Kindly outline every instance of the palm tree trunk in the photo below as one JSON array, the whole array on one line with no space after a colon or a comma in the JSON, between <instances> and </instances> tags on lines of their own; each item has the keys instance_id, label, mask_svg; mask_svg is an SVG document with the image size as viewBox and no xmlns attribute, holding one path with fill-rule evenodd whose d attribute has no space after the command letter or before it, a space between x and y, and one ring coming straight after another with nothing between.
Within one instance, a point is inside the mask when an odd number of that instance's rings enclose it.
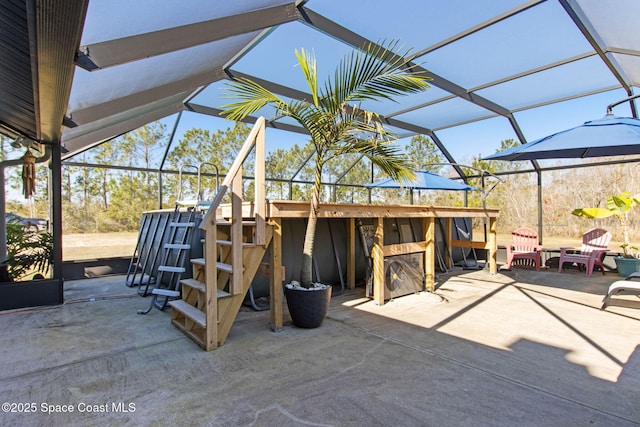
<instances>
[{"instance_id":1,"label":"palm tree trunk","mask_svg":"<svg viewBox=\"0 0 640 427\"><path fill-rule=\"evenodd\" d=\"M621 217L620 219L620 223L623 230L623 253L625 257L631 257L631 251L629 233L627 225L626 218L625 217Z\"/></svg>"},{"instance_id":2,"label":"palm tree trunk","mask_svg":"<svg viewBox=\"0 0 640 427\"><path fill-rule=\"evenodd\" d=\"M316 165L314 184L305 236L303 251L303 256L300 277L301 285L306 288L310 288L312 281L312 267L313 253L315 241L315 236L317 221L317 216L319 205L319 201L321 185L322 170L323 164L319 158Z\"/></svg>"}]
</instances>

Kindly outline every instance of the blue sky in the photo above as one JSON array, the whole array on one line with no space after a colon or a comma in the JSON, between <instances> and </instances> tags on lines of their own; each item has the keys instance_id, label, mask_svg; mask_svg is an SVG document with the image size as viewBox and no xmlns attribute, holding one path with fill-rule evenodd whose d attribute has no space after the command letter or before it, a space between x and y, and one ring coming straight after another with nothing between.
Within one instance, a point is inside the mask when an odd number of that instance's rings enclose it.
<instances>
[{"instance_id":1,"label":"blue sky","mask_svg":"<svg viewBox=\"0 0 640 427\"><path fill-rule=\"evenodd\" d=\"M423 66L468 89L558 61L591 52L591 46L557 2L545 2L485 29L430 52L418 60ZM544 103L554 98L586 93L616 86L618 82L595 55L520 78L507 81L481 89L476 93L513 111L528 142L603 116L607 105L625 97L626 93L620 89L518 112L525 105ZM364 9L360 3L334 0L310 0L307 7L371 40L396 39L407 49L418 51L523 4L523 0L450 0L446 5L415 0L404 1L402 8L390 8L385 0L370 0ZM297 65L293 50L303 48L314 53L318 61L318 73L321 80L332 72L338 62L352 48L297 21L276 28L254 48L232 65L231 69L307 92L306 84ZM494 153L504 139L517 138L507 119L498 117L442 129L454 122L465 122L490 115L487 111L461 99L453 99L399 115L395 118L436 130L438 136L458 161L467 161L474 155L488 155ZM384 114L447 97L448 93L435 86L423 93L400 98L401 107L391 102L365 103L364 107ZM303 144L307 141L302 135L272 130L267 133L267 149L286 148L294 143ZM193 102L218 107L229 101L221 97L223 84L215 83L194 98ZM185 125L217 128L228 126L227 122L208 117L192 118L185 115ZM385 26L375 25L381 19L379 10L385 10ZM622 106L614 112L629 116L628 106ZM424 25L426 15L429 19L428 29ZM537 26L544 21L544 32Z\"/></svg>"},{"instance_id":2,"label":"blue sky","mask_svg":"<svg viewBox=\"0 0 640 427\"><path fill-rule=\"evenodd\" d=\"M620 89L524 111L523 106L545 104L551 100L610 89L620 84L593 51L592 47L557 0L533 4L524 0L450 0L446 2L425 2L421 0L403 0L401 7L390 7L387 0L348 1L336 0L309 0L304 6L371 41L396 40L408 50L425 52L416 61L427 69L513 112L528 142L603 116L607 105L625 97L626 93ZM388 102L362 105L385 115L417 105L427 105L420 109L397 114L394 118L434 130L456 160L463 162L474 156L494 154L503 139L517 138L507 119L500 117L487 118L491 112L459 98L445 100L449 93L435 86L423 93L400 98L401 106ZM295 59L294 50L304 48L317 56L320 80L329 74L351 47L301 22L291 22L274 29L235 63L231 64L231 69L301 90L308 90ZM148 20L137 24L132 18L148 7L150 0L137 2L114 0L130 11L124 22L105 22L99 2L90 8L86 27L95 31L83 34L83 43L121 37L137 30L144 31L240 11L246 6L239 3L224 3L221 10L212 10L205 1L193 2L188 9L182 9L177 2L168 2L173 9L153 8ZM191 126L215 130L232 126L222 119L185 112L177 134L177 139ZM296 143L305 144L306 138L299 134L267 130L267 149L287 148ZM215 82L193 99L194 103L218 108L229 100L221 98L224 82ZM483 28L487 21L519 8L520 12ZM627 106L615 110L621 115L629 115ZM174 116L164 120L170 130L173 126ZM249 7L259 7L261 0L252 0ZM482 30L458 35L476 27ZM520 77L539 67L538 72ZM444 40L453 41L437 45Z\"/></svg>"},{"instance_id":3,"label":"blue sky","mask_svg":"<svg viewBox=\"0 0 640 427\"><path fill-rule=\"evenodd\" d=\"M607 105L618 100L625 98L626 94L621 90L617 90L515 113L516 118L528 142L567 129L577 126L587 121L603 117ZM503 139L517 139L515 133L507 120L501 116L437 131L437 135L446 145L452 155L460 161L468 161L472 156L493 154ZM214 131L232 126L232 122L219 118L193 113L183 113L177 133L177 139L188 129L195 127L210 129ZM308 141L305 135L273 129L267 129L267 147L268 151L280 148L288 148L296 144L303 145ZM631 116L627 104L615 108L613 113L623 116ZM173 125L175 115L164 121L170 130ZM406 144L410 138L399 139L400 144Z\"/></svg>"}]
</instances>

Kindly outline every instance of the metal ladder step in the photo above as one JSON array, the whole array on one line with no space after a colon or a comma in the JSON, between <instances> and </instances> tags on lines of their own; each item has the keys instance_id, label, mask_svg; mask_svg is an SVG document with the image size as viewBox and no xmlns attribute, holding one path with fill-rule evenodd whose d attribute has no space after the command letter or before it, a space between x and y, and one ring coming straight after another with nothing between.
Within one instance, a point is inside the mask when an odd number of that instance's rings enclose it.
<instances>
[{"instance_id":1,"label":"metal ladder step","mask_svg":"<svg viewBox=\"0 0 640 427\"><path fill-rule=\"evenodd\" d=\"M180 291L175 291L167 289L156 288L151 291L152 295L157 295L169 297L174 298L179 298L180 296Z\"/></svg>"},{"instance_id":2,"label":"metal ladder step","mask_svg":"<svg viewBox=\"0 0 640 427\"><path fill-rule=\"evenodd\" d=\"M163 246L165 250L166 249L183 250L186 250L191 249L191 245L189 244L168 243L167 243Z\"/></svg>"},{"instance_id":3,"label":"metal ladder step","mask_svg":"<svg viewBox=\"0 0 640 427\"><path fill-rule=\"evenodd\" d=\"M183 273L186 271L184 267L167 266L163 265L158 267L158 271L168 272L175 273Z\"/></svg>"},{"instance_id":4,"label":"metal ladder step","mask_svg":"<svg viewBox=\"0 0 640 427\"><path fill-rule=\"evenodd\" d=\"M169 225L171 227L177 227L175 228L182 227L194 227L196 223L192 222L170 222Z\"/></svg>"}]
</instances>

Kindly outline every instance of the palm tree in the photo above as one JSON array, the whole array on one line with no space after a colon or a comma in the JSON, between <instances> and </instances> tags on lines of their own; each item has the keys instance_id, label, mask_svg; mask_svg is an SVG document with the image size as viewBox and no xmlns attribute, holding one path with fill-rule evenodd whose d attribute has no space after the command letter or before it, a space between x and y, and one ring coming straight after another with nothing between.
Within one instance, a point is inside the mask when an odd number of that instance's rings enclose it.
<instances>
[{"instance_id":1,"label":"palm tree","mask_svg":"<svg viewBox=\"0 0 640 427\"><path fill-rule=\"evenodd\" d=\"M312 259L322 179L323 166L331 158L349 153L362 153L393 179L408 180L414 178L409 162L398 148L391 143L394 138L385 128L376 113L361 109L359 105L362 101L387 99L392 100L396 96L420 92L430 87L426 82L429 78L422 72L418 71L408 56L409 51L405 51L402 55L394 53L398 42L391 42L387 46L370 44L345 56L339 64L332 79L328 79L321 88L318 81L315 56L303 49L294 51L300 67L303 72L310 91L311 100L285 100L251 80L242 78L229 83L227 97L240 100L223 106L221 114L232 120L240 120L268 105L275 107L277 114L295 119L309 134L315 149L315 174L309 215L305 237L300 281L303 287L310 288L312 281Z\"/></svg>"},{"instance_id":2,"label":"palm tree","mask_svg":"<svg viewBox=\"0 0 640 427\"><path fill-rule=\"evenodd\" d=\"M574 209L571 214L581 217L585 217L593 219L602 219L614 216L616 217L623 231L623 238L624 242L621 246L625 258L640 258L640 253L636 252L639 249L635 246L631 245L630 240L628 226L628 217L634 207L640 205L640 194L633 196L631 192L624 192L616 196L611 196L605 201L606 208L599 207Z\"/></svg>"}]
</instances>

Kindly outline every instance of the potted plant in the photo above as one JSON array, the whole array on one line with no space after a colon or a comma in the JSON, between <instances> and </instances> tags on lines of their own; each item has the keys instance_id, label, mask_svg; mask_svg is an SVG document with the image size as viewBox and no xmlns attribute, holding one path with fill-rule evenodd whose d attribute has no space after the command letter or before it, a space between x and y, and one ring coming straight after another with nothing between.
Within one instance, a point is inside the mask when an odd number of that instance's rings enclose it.
<instances>
[{"instance_id":1,"label":"potted plant","mask_svg":"<svg viewBox=\"0 0 640 427\"><path fill-rule=\"evenodd\" d=\"M618 273L623 276L627 276L636 271L640 271L640 253L637 246L630 244L628 225L628 216L633 209L640 203L640 194L632 196L631 192L624 192L616 196L610 196L606 201L606 208L597 207L576 209L571 213L577 216L585 217L595 219L600 219L615 216L618 220L623 232L623 243L621 247L623 250L623 255L614 258L616 262Z\"/></svg>"},{"instance_id":2,"label":"potted plant","mask_svg":"<svg viewBox=\"0 0 640 427\"><path fill-rule=\"evenodd\" d=\"M393 42L383 45L369 44L342 59L332 77L321 86L318 81L315 56L303 49L295 51L300 69L303 73L310 92L310 99L296 100L285 100L249 79L241 78L229 83L227 97L238 100L223 107L222 115L232 120L240 120L268 105L275 107L277 114L293 119L308 132L315 149L315 175L304 242L299 284L292 283L285 286L285 296L294 325L308 328L320 326L329 305L331 286L312 283L312 260L322 181L323 166L330 159L343 154L354 153L363 154L393 179L408 180L413 178L411 166L399 148L391 143L395 139L385 128L377 114L360 108L361 101L392 99L396 96L420 92L428 88L428 77L417 69L408 56L409 52L395 53L398 43ZM314 309L317 300L320 306Z\"/></svg>"},{"instance_id":3,"label":"potted plant","mask_svg":"<svg viewBox=\"0 0 640 427\"><path fill-rule=\"evenodd\" d=\"M47 231L39 231L31 227L27 226L19 220L11 218L6 225L7 253L7 259L1 264L6 271L6 277L2 280L6 282L11 282L23 280L32 274L34 279L42 279L49 271L53 258L53 237L51 233Z\"/></svg>"},{"instance_id":4,"label":"potted plant","mask_svg":"<svg viewBox=\"0 0 640 427\"><path fill-rule=\"evenodd\" d=\"M25 223L9 220L6 225L7 258L0 265L0 310L7 310L28 307L60 304L63 300L61 278L46 278L53 263L53 234L47 231L38 231L31 227L25 227Z\"/></svg>"}]
</instances>

